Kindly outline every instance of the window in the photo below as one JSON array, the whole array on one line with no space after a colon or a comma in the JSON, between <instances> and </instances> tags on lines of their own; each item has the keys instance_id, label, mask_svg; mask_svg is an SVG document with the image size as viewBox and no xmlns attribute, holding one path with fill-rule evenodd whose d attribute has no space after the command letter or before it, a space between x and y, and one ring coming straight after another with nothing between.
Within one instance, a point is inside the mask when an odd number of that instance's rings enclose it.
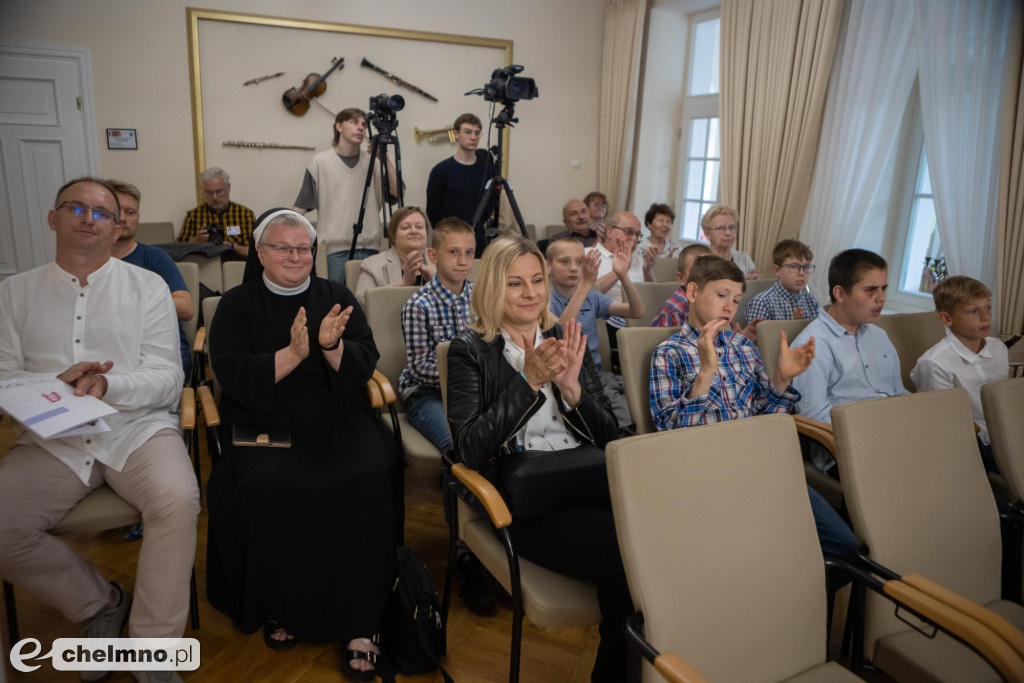
<instances>
[{"instance_id":1,"label":"window","mask_svg":"<svg viewBox=\"0 0 1024 683\"><path fill-rule=\"evenodd\" d=\"M922 150L910 201L911 205L906 244L903 257L899 283L899 290L906 293L929 294L937 283L946 276L945 260L942 252L927 162L927 152Z\"/></svg>"},{"instance_id":2,"label":"window","mask_svg":"<svg viewBox=\"0 0 1024 683\"><path fill-rule=\"evenodd\" d=\"M717 10L694 15L691 19L691 30L686 89L681 126L683 141L678 177L682 179L681 185L677 190L677 205L680 209L679 237L691 240L701 240L700 218L719 199L720 143L718 108L720 50L720 18Z\"/></svg>"}]
</instances>

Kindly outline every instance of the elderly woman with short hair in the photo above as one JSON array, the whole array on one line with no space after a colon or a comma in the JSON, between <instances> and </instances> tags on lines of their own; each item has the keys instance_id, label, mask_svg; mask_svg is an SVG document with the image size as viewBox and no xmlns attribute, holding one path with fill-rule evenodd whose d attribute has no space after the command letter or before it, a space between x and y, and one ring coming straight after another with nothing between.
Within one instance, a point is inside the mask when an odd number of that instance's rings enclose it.
<instances>
[{"instance_id":1,"label":"elderly woman with short hair","mask_svg":"<svg viewBox=\"0 0 1024 683\"><path fill-rule=\"evenodd\" d=\"M290 209L274 209L259 218L245 281L225 294L210 327L211 366L223 388L221 439L224 455L211 474L208 489L209 515L207 582L210 603L231 616L247 634L263 627L265 643L272 649L287 649L300 640L343 643L342 672L358 680L372 680L378 646L370 639L379 630L390 594L394 545L393 472L397 462L394 443L371 411L364 389L379 355L363 312L348 288L313 275L315 232L306 219ZM246 430L279 434L278 446L246 447Z\"/></svg>"}]
</instances>

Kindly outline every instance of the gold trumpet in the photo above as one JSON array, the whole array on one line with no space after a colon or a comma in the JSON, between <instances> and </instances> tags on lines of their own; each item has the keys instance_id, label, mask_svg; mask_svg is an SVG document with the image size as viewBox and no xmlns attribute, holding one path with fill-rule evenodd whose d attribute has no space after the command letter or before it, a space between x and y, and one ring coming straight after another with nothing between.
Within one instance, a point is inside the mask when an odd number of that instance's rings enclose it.
<instances>
[{"instance_id":1,"label":"gold trumpet","mask_svg":"<svg viewBox=\"0 0 1024 683\"><path fill-rule=\"evenodd\" d=\"M426 137L429 143L438 143L445 142L454 143L456 132L453 128L442 128L430 130L422 130L414 126L414 134L417 144L422 137Z\"/></svg>"}]
</instances>

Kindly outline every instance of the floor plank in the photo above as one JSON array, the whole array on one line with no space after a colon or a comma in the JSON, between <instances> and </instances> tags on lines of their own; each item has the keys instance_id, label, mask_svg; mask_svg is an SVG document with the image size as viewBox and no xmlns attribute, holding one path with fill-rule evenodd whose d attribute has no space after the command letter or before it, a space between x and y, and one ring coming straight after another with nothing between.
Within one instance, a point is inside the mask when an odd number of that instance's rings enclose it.
<instances>
[{"instance_id":1,"label":"floor plank","mask_svg":"<svg viewBox=\"0 0 1024 683\"><path fill-rule=\"evenodd\" d=\"M286 652L270 651L263 643L262 634L241 634L228 617L210 606L205 597L205 558L207 527L205 491L198 525L197 574L201 628L193 632L189 627L184 635L200 640L203 663L196 672L181 672L186 681L217 683L244 681L335 683L342 679L340 646L304 644ZM507 680L512 615L509 599L500 600L494 616L479 616L467 610L455 592L449 617L449 653L443 665L457 682L501 683ZM550 629L533 626L528 619L524 622L521 681L588 682L598 643L597 627ZM429 567L438 591L442 591L447 557L448 533L444 518L438 473L409 469L406 478L406 541ZM118 529L84 537L62 537L105 575L131 589L134 583L138 543L126 540ZM16 591L21 636L38 638L46 648L57 637L79 637L79 626L66 622L61 614L39 603L25 591ZM9 651L6 620L2 620L4 658L9 683L77 682L77 672L56 672L46 659L40 669L28 674L15 671L6 660ZM10 418L0 421L0 453L6 453L15 440ZM442 683L440 673L398 678L409 683ZM204 438L201 442L204 483L210 473ZM134 680L128 673L119 673L108 679L112 683L129 683Z\"/></svg>"}]
</instances>

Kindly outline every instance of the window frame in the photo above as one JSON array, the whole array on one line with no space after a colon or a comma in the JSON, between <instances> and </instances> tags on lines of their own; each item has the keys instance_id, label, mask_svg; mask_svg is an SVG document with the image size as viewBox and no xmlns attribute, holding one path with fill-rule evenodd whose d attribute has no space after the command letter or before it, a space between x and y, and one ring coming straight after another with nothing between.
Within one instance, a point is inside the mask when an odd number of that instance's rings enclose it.
<instances>
[{"instance_id":1,"label":"window frame","mask_svg":"<svg viewBox=\"0 0 1024 683\"><path fill-rule=\"evenodd\" d=\"M898 199L899 206L894 238L889 258L889 289L887 295L887 308L891 306L901 311L934 311L933 299L930 293L915 291L906 291L899 289L907 269L914 207L922 159L926 151L920 105L916 83L908 105L911 123L906 153L903 157L904 166L897 169L898 183L895 194Z\"/></svg>"},{"instance_id":2,"label":"window frame","mask_svg":"<svg viewBox=\"0 0 1024 683\"><path fill-rule=\"evenodd\" d=\"M694 58L695 38L697 25L715 19L721 19L721 7L694 13L688 16L688 47L683 72L683 102L679 133L680 145L677 160L675 198L674 205L679 221L675 228L675 239L706 242L699 232L696 238L683 235L683 219L687 199L686 192L690 145L690 133L693 121L702 118L717 118L719 122L719 161L721 157L721 125L719 97L720 93L701 95L689 95L692 62ZM713 203L717 203L720 199L721 184L720 180L721 166L719 164L719 185Z\"/></svg>"}]
</instances>

